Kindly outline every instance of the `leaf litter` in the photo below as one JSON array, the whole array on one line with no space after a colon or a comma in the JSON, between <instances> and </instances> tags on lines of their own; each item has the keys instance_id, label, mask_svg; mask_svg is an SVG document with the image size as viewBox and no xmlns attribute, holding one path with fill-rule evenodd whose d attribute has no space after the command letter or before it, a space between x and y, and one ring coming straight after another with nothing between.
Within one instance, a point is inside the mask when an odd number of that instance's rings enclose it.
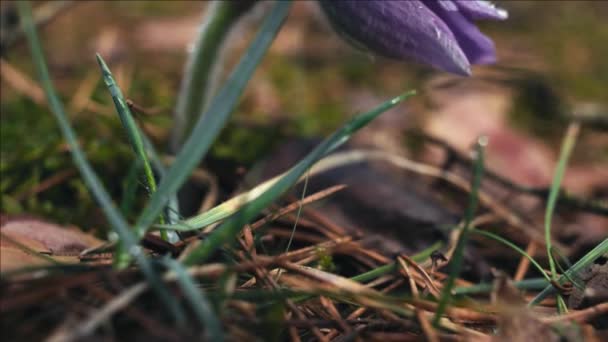
<instances>
[{"instance_id":1,"label":"leaf litter","mask_svg":"<svg viewBox=\"0 0 608 342\"><path fill-rule=\"evenodd\" d=\"M495 278L491 293L463 297L448 307L438 329L429 324L450 263L431 263L430 252L440 250L449 252L454 237L443 237L444 247L421 253L420 243L401 248L400 252L383 248L381 241L372 247L365 241L368 233L383 234L379 226L368 230L362 224L359 231L353 231L335 219L349 215L348 211L336 216L335 211L324 211L326 203L357 184L357 178L350 184L314 189L315 178L310 179L311 191L304 199L284 202L244 229L236 247L226 246L221 254L232 257L230 263L217 254L208 264L189 268L188 272L199 282L216 308L221 305L219 316L228 338L283 336L288 339L310 338L324 340L339 338L398 339L424 338L435 340L457 336L472 340L527 340L540 337L547 340L589 338L595 334L588 322L601 327L603 323L597 319L607 312L608 308L588 293L601 293L605 282L605 266L596 263L580 275L580 281L588 290L575 288L570 300L572 318L582 329L569 324L566 328L555 328L571 320L555 320L549 301L537 308L526 308L527 294L534 294L534 289L518 290L503 270L491 277L477 272L465 272L456 282L457 287L466 287ZM32 310L53 307L63 313L53 317L38 317L28 320L38 328L23 336L38 337L50 336L62 340L74 340L93 335L107 336L104 326L109 322L125 336L135 333L157 338L176 339L195 336L200 327L195 325L187 329L175 329L162 312L143 309L155 303L135 269L114 272L100 264L92 264L73 271L64 264L42 267L34 262L30 265L47 271L42 280L34 271L19 273L19 278L3 277L3 293L10 293L10 301L3 300L3 314L15 320ZM31 251L49 254L83 250L102 242L89 236L36 220L28 219L3 225L2 232L23 242ZM492 253L475 247L476 241L466 249L470 255L466 262L471 269L475 258L494 266ZM288 240L297 208L304 205L291 251L278 253ZM205 235L195 235L172 247L177 256ZM167 253L162 247L148 244L145 252L152 256ZM441 201L455 210L461 201L457 197ZM417 226L416 221L398 219L403 229ZM434 178L423 174L420 181L431 187ZM233 285L218 287L228 275ZM171 285L176 279L170 272L164 279ZM281 308L278 315L269 310L277 305ZM466 191L454 189L462 197L469 196ZM375 179L393 182L386 175ZM410 243L403 236L397 243ZM270 324L276 331L263 331ZM177 287L171 286L173 292L181 292ZM494 211L481 203L485 211ZM493 220L507 226L508 222Z\"/></svg>"},{"instance_id":2,"label":"leaf litter","mask_svg":"<svg viewBox=\"0 0 608 342\"><path fill-rule=\"evenodd\" d=\"M500 149L517 147L540 159L541 169L509 168L518 182L513 186L490 177L479 192L482 210L473 222L477 229L488 229L527 248L528 253L542 261L543 240L535 230L538 211L509 199L526 193L525 186L547 184L551 173L543 168L555 164L550 154L557 151L526 140L513 131L506 131L502 117L486 116L487 121L480 120L479 101L493 97L480 96L464 100L454 120L439 118L449 129L434 129L439 121L427 123L428 132L437 134L444 143L422 137L423 143L441 151L441 158L399 168L386 167L388 158L373 161L363 157L364 164L348 179L323 174L311 181L308 195L301 201L299 188L249 226L244 226L237 245L226 246L207 263L187 269L213 304L228 339L285 340L471 340L594 339L607 325L600 319L606 316L606 257L601 258L572 280L568 314L555 315L555 302L550 299L533 308L525 307L530 298L546 285L527 287L521 282L541 277L524 262L514 263L519 255L489 240L474 236L468 246L464 272L456 281L456 291L494 283L476 294L456 297L437 327L430 324L437 307L436 302L448 274L450 263L435 264L430 256L439 249L449 260L457 237L453 232L470 191L467 182L472 164L470 159L455 157L457 151L466 156L470 138L485 132L475 125L485 122L492 129L498 142L495 158L501 158ZM147 287L136 267L121 271L110 270L111 253L95 248L104 242L87 234L34 218L2 219L2 261L2 330L10 337L67 341L88 338L149 338L171 340L200 337L204 327L199 326L191 315L189 328L177 328ZM145 254L159 259L170 251L176 258L207 235L196 233L173 245L150 233L144 238ZM584 206L564 206L559 213L587 215L599 234L579 250L597 243L605 217L588 213ZM578 178L592 181L579 187L588 196L602 178L602 169L591 174L585 169ZM178 301L184 301L184 291L175 285L177 274L169 272L163 277ZM296 219L298 224L292 249L284 251ZM29 86L32 98L41 103L39 89ZM520 160L498 160L496 165L520 164ZM500 101L489 105L490 111L503 111ZM362 220L361 211L372 212L372 219ZM362 145L387 144L382 141L361 141ZM570 255L567 244L554 244ZM374 194L374 189L388 189L386 194ZM296 209L304 205L301 216L296 218ZM369 244L370 235L376 235L376 244ZM451 132L466 140L452 140ZM455 132L454 127L460 127L470 133ZM514 283L508 277L518 269ZM407 188L407 197L396 196ZM536 200L545 195L531 192ZM389 131L392 140L401 136ZM402 146L393 140L388 146ZM565 216L567 222L577 221Z\"/></svg>"}]
</instances>

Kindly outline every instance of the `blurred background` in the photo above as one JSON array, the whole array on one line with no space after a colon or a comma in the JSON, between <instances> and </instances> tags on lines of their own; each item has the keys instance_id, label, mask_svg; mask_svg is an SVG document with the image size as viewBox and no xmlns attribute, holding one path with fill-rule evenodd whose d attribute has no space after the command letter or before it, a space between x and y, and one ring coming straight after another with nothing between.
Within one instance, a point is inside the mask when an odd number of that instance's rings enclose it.
<instances>
[{"instance_id":1,"label":"blurred background","mask_svg":"<svg viewBox=\"0 0 608 342\"><path fill-rule=\"evenodd\" d=\"M480 135L488 135L487 168L518 184L543 188L550 184L563 135L570 121L578 119L584 123L564 182L565 189L581 197L607 198L608 186L608 1L501 1L496 3L510 12L509 20L502 22L478 22L480 29L496 42L499 64L475 68L471 79L452 76L412 63L393 61L367 55L348 46L330 28L314 1L296 1L286 24L246 90L241 103L202 166L218 179L223 195L238 187L242 174L289 142L328 135L352 115L366 110L406 90L417 89L420 95L378 119L354 138L354 145L376 147L427 163L440 163L444 157L439 151L422 146L410 132L424 132L440 139L465 154ZM108 62L126 96L142 109L136 118L161 151L166 149L172 114L188 50L208 3L195 1L35 1L35 11L51 74L89 158L118 202L122 196L132 160L131 151L93 56L98 51ZM102 216L82 183L38 85L13 2L2 1L2 66L0 131L1 213L43 216L57 222L76 224L87 230L104 230ZM263 3L234 30L223 57L222 74L227 75L250 40L268 6ZM583 214L564 218L566 226L583 227L599 236L606 235L606 220L594 215ZM521 207L539 205L522 202Z\"/></svg>"}]
</instances>

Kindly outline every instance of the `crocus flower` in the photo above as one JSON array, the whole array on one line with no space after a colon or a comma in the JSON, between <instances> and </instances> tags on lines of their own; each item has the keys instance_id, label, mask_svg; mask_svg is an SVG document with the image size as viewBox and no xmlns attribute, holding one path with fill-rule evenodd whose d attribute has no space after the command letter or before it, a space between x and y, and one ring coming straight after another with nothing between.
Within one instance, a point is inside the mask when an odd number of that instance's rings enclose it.
<instances>
[{"instance_id":1,"label":"crocus flower","mask_svg":"<svg viewBox=\"0 0 608 342\"><path fill-rule=\"evenodd\" d=\"M410 58L442 70L462 75L470 75L471 64L488 64L496 61L494 43L477 29L473 21L480 19L502 20L507 18L507 12L497 8L489 2L480 0L319 0L321 5L333 27L353 44L382 56L399 59Z\"/></svg>"}]
</instances>

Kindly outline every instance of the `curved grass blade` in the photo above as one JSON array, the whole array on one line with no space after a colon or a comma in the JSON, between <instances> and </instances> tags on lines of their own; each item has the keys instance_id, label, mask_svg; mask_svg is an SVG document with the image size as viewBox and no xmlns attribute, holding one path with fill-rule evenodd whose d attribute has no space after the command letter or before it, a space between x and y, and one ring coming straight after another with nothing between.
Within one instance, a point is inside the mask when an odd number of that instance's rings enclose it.
<instances>
[{"instance_id":1,"label":"curved grass blade","mask_svg":"<svg viewBox=\"0 0 608 342\"><path fill-rule=\"evenodd\" d=\"M89 190L99 204L112 228L119 236L124 249L130 252L137 261L151 286L156 292L178 322L184 322L185 315L181 309L173 300L169 292L154 269L137 244L137 240L134 234L130 230L126 221L115 206L105 188L87 160L77 141L76 136L67 117L63 106L56 93L51 81L41 45L34 26L31 13L31 4L27 1L17 1L17 5L32 55L33 60L52 112L66 141L70 147L71 154L74 162L81 174Z\"/></svg>"},{"instance_id":2,"label":"curved grass blade","mask_svg":"<svg viewBox=\"0 0 608 342\"><path fill-rule=\"evenodd\" d=\"M471 233L475 233L495 240L504 244L516 251L520 254L528 259L532 264L545 278L550 283L551 279L540 265L536 260L522 249L516 245L500 236L487 231L480 230L476 229L471 229Z\"/></svg>"},{"instance_id":3,"label":"curved grass blade","mask_svg":"<svg viewBox=\"0 0 608 342\"><path fill-rule=\"evenodd\" d=\"M184 264L190 265L204 261L224 243L235 237L242 227L297 182L313 164L347 141L353 133L367 124L379 115L413 95L415 92L411 91L386 102L369 112L361 114L353 118L340 129L326 139L311 152L274 183L261 193L255 200L248 203L240 209L238 213L232 216L227 220L185 258Z\"/></svg>"},{"instance_id":4,"label":"curved grass blade","mask_svg":"<svg viewBox=\"0 0 608 342\"><path fill-rule=\"evenodd\" d=\"M467 241L471 223L477 209L478 193L484 168L484 149L487 144L487 137L482 137L477 140L473 176L471 182L471 192L467 209L465 213L465 217L464 224L451 261L450 259L451 268L450 273L445 283L439 303L434 317L433 324L438 327L442 316L446 309L452 297L452 290L456 279L461 271L464 258L464 249Z\"/></svg>"},{"instance_id":5,"label":"curved grass blade","mask_svg":"<svg viewBox=\"0 0 608 342\"><path fill-rule=\"evenodd\" d=\"M290 1L278 1L269 15L264 21L258 34L242 58L235 70L228 79L216 97L212 100L204 114L199 119L190 136L163 179L136 223L135 229L139 237L152 225L169 199L180 187L205 154L225 124L230 114L236 106L240 96L256 68L277 34L287 16L291 3Z\"/></svg>"},{"instance_id":6,"label":"curved grass blade","mask_svg":"<svg viewBox=\"0 0 608 342\"><path fill-rule=\"evenodd\" d=\"M599 257L608 257L608 238L599 244L592 250L579 260L555 281L560 284L562 284L569 278L573 278L582 270L595 262ZM533 306L538 304L548 296L556 293L555 287L551 284L550 284L542 290L527 306Z\"/></svg>"},{"instance_id":7,"label":"curved grass blade","mask_svg":"<svg viewBox=\"0 0 608 342\"><path fill-rule=\"evenodd\" d=\"M224 341L223 330L221 324L213 310L211 305L203 293L201 288L197 287L193 279L188 273L181 263L171 258L165 258L164 262L167 267L175 273L177 282L178 282L185 296L189 301L196 316L202 326L204 326L207 333L204 340L213 341Z\"/></svg>"},{"instance_id":8,"label":"curved grass blade","mask_svg":"<svg viewBox=\"0 0 608 342\"><path fill-rule=\"evenodd\" d=\"M558 162L549 194L545 214L544 224L545 232L545 241L551 274L551 278L554 282L556 279L557 270L552 253L551 224L557 202L559 196L561 183L564 176L568 160L574 147L575 142L580 128L579 124L575 123L569 126L563 141ZM559 294L558 299L558 303L563 303L563 300ZM561 313L562 311L563 305L557 305Z\"/></svg>"}]
</instances>

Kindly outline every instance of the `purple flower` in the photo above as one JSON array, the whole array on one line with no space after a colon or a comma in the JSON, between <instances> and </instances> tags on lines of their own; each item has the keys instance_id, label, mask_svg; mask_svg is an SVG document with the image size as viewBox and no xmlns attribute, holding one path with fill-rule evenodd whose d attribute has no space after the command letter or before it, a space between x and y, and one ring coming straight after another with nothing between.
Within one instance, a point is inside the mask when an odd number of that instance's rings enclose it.
<instances>
[{"instance_id":1,"label":"purple flower","mask_svg":"<svg viewBox=\"0 0 608 342\"><path fill-rule=\"evenodd\" d=\"M493 41L480 32L472 20L483 19L503 20L507 18L507 12L497 8L489 2L480 0L319 0L321 6L335 29L355 45L364 48L382 56L399 59L410 58L442 70L462 75L471 75L470 64L488 64L496 61L495 50Z\"/></svg>"}]
</instances>

